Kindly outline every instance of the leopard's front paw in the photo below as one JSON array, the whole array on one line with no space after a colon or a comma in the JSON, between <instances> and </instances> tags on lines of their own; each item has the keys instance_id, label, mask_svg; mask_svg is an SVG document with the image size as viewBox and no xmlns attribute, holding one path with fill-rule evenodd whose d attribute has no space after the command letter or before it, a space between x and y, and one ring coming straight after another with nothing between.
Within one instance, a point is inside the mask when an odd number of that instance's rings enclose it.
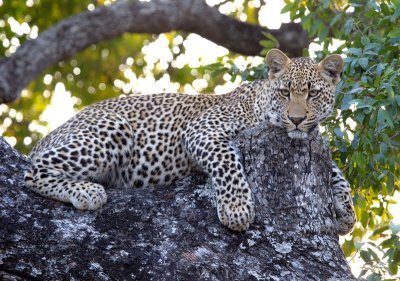
<instances>
[{"instance_id":1,"label":"leopard's front paw","mask_svg":"<svg viewBox=\"0 0 400 281\"><path fill-rule=\"evenodd\" d=\"M83 183L79 183L79 188L70 195L70 200L74 207L80 210L96 210L102 207L107 201L107 196L103 186L93 183L85 182L81 182Z\"/></svg>"},{"instance_id":2,"label":"leopard's front paw","mask_svg":"<svg viewBox=\"0 0 400 281\"><path fill-rule=\"evenodd\" d=\"M218 203L218 215L219 219L224 225L233 230L238 231L244 231L248 229L250 225L254 220L255 214L254 208L254 204L250 199L246 202L236 203L236 204L232 202L228 203Z\"/></svg>"}]
</instances>

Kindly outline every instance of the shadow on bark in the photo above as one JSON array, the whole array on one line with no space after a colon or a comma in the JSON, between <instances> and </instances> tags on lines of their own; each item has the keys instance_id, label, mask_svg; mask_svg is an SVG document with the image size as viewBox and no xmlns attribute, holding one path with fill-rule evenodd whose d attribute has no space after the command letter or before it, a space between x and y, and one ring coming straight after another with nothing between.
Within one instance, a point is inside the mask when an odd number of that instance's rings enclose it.
<instances>
[{"instance_id":1,"label":"shadow on bark","mask_svg":"<svg viewBox=\"0 0 400 281\"><path fill-rule=\"evenodd\" d=\"M0 280L330 280L350 280L354 278L340 248L336 231L330 184L331 162L327 146L318 134L314 134L307 141L290 140L284 131L268 126L249 130L240 135L236 142L241 152L256 203L256 221L246 233L235 233L223 227L218 221L213 193L205 175L196 174L167 187L150 189L108 190L108 203L100 210L92 212L77 211L71 206L39 197L25 188L22 182L23 171L29 166L29 162L0 139Z\"/></svg>"}]
</instances>

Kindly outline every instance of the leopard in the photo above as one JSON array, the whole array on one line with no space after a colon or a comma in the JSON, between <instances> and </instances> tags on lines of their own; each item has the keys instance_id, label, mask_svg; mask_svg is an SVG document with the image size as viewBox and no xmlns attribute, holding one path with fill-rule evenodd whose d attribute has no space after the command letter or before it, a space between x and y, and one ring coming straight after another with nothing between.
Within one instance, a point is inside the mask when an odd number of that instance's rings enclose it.
<instances>
[{"instance_id":1,"label":"leopard","mask_svg":"<svg viewBox=\"0 0 400 281\"><path fill-rule=\"evenodd\" d=\"M199 168L207 173L215 190L217 215L223 225L234 231L246 231L255 218L255 209L251 191L238 150L232 140L244 130L267 122L284 129L291 139L306 139L313 130L333 112L335 92L344 64L340 55L332 54L318 63L307 57L290 58L278 49L272 49L267 53L265 61L268 69L268 78L245 83L227 94L201 94L193 95L178 93L122 96L101 101L85 108L38 142L29 155L33 166L25 175L26 186L31 190L47 198L71 204L79 210L97 210L107 203L106 187L128 188L164 186L189 175ZM351 231L355 223L355 218L350 186L337 166L332 164L332 187L339 234L343 235Z\"/></svg>"}]
</instances>

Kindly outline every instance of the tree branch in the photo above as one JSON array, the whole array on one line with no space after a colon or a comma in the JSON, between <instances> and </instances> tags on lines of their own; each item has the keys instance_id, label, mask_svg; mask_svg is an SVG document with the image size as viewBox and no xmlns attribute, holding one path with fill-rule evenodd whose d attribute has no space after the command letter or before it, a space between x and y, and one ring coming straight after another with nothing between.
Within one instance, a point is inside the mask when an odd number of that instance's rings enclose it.
<instances>
[{"instance_id":1,"label":"tree branch","mask_svg":"<svg viewBox=\"0 0 400 281\"><path fill-rule=\"evenodd\" d=\"M354 280L338 241L331 188L331 162L328 149L321 136L314 132L308 140L294 140L289 138L284 130L266 125L242 132L236 142L241 155L256 206L256 219L247 232L239 233L224 228L217 218L214 191L205 181L206 176L198 175L184 179L172 185L155 188L125 189L107 189L108 201L99 211L81 212L68 205L38 196L23 186L23 173L29 166L26 158L17 154L0 136L0 280L17 280L10 277L20 276L24 280L59 280L67 278L77 280L279 280Z\"/></svg>"},{"instance_id":2,"label":"tree branch","mask_svg":"<svg viewBox=\"0 0 400 281\"><path fill-rule=\"evenodd\" d=\"M269 32L276 37L282 50L293 56L301 56L303 48L308 48L309 39L305 31L296 23L283 24L279 30L269 30L262 27L241 22L220 13L216 8L208 6L204 1L196 0L154 0L150 2L142 2L141 1L118 1L110 5L99 7L92 11L86 11L74 16L67 18L40 34L36 39L27 41L10 57L0 61L0 102L13 102L19 97L21 91L46 68L62 60L69 59L78 52L94 44L120 36L124 33L144 33L157 34L177 30L196 33L234 52L249 55L258 55L262 49L258 42L263 38L262 32Z\"/></svg>"}]
</instances>

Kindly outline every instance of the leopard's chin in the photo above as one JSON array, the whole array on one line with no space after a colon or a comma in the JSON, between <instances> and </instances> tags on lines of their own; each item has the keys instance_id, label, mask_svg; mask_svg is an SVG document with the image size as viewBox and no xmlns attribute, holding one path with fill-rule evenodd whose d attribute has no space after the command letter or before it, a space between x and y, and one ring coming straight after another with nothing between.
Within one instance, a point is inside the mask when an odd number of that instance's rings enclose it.
<instances>
[{"instance_id":1,"label":"leopard's chin","mask_svg":"<svg viewBox=\"0 0 400 281\"><path fill-rule=\"evenodd\" d=\"M294 130L293 130L289 132L288 131L288 136L293 139L305 139L309 136L308 135L307 133L297 129L296 129Z\"/></svg>"}]
</instances>

